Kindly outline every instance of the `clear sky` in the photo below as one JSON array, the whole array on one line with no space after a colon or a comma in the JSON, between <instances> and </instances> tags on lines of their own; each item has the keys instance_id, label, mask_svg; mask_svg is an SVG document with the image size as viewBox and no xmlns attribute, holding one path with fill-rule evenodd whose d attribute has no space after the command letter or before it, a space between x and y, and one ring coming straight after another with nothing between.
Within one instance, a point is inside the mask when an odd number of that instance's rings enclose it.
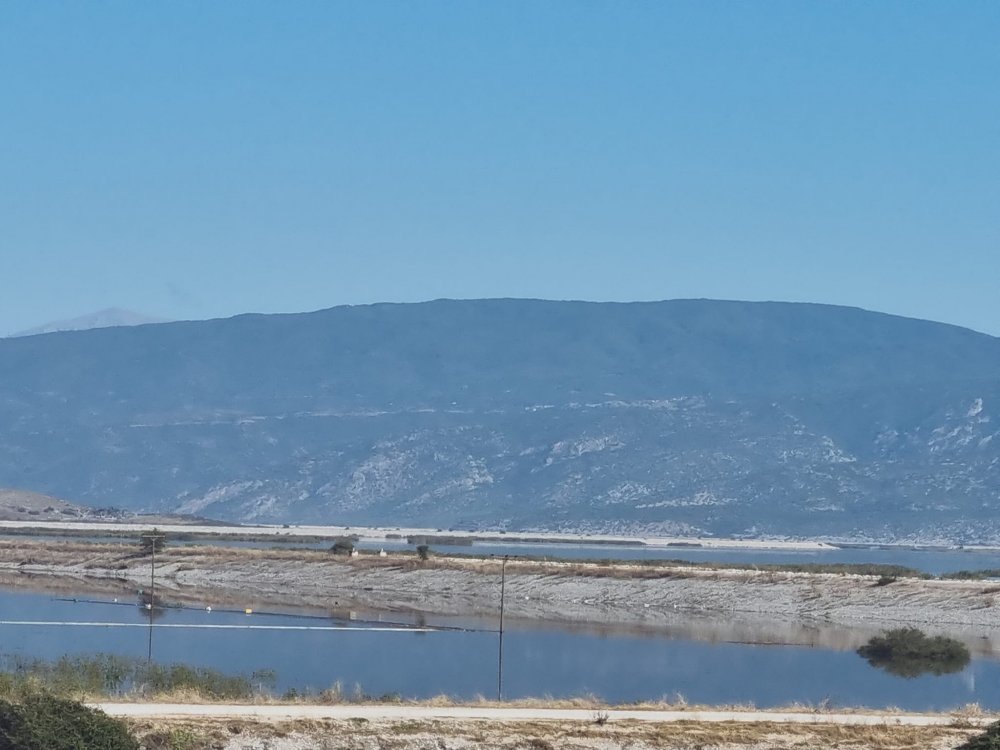
<instances>
[{"instance_id":1,"label":"clear sky","mask_svg":"<svg viewBox=\"0 0 1000 750\"><path fill-rule=\"evenodd\" d=\"M952 322L1000 335L1000 1L944 1L574 2L505 0L308 2L56 2L12 0L0 4L0 334L114 305L168 318L218 317L248 311L301 311L348 303L498 296L622 300L706 297L830 302Z\"/></svg>"}]
</instances>

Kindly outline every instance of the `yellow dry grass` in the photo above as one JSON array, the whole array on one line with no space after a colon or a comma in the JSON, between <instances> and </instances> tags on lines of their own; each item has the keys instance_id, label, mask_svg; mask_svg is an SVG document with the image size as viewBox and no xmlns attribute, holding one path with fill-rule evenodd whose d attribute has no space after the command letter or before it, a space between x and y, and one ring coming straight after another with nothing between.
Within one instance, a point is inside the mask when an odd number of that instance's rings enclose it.
<instances>
[{"instance_id":1,"label":"yellow dry grass","mask_svg":"<svg viewBox=\"0 0 1000 750\"><path fill-rule=\"evenodd\" d=\"M184 737L192 748L256 746L282 748L281 739L288 739L290 747L313 747L328 750L369 747L415 750L430 747L500 748L504 750L653 750L907 750L944 750L955 747L973 734L974 730L949 727L920 728L887 726L867 727L818 725L736 724L710 724L691 722L652 725L636 723L556 722L470 722L450 720L371 721L356 718L352 720L304 720L272 722L221 720L165 720L129 722L140 739Z\"/></svg>"}]
</instances>

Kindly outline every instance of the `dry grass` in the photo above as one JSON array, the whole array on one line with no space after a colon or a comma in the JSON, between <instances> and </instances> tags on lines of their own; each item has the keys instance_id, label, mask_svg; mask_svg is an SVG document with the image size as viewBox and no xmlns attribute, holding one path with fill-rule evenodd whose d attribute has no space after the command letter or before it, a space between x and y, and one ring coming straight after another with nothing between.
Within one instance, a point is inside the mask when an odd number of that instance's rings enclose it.
<instances>
[{"instance_id":1,"label":"dry grass","mask_svg":"<svg viewBox=\"0 0 1000 750\"><path fill-rule=\"evenodd\" d=\"M307 720L277 722L180 720L131 722L132 730L151 748L173 748L163 740L184 740L187 750L202 750L207 748L266 747L277 749L310 747L325 750L372 747L381 750L419 750L430 747L500 748L504 750L653 750L685 750L719 748L730 750L945 750L961 743L974 731L950 727L920 728L884 726L870 727L811 725L674 723L654 725L631 723L514 722Z\"/></svg>"},{"instance_id":2,"label":"dry grass","mask_svg":"<svg viewBox=\"0 0 1000 750\"><path fill-rule=\"evenodd\" d=\"M339 682L329 688L318 693L286 697L258 693L250 702L207 696L193 689L183 689L153 693L127 693L110 697L104 694L74 694L72 698L90 703L109 701L118 703L203 705L320 706L392 706L450 708L485 708L575 710L596 712L617 711L685 712L694 714L700 712L728 712L750 714L760 711L767 713L822 715L826 714L897 717L912 715L934 715L952 719L950 726L957 728L981 726L997 719L995 714L985 711L977 704L970 704L946 713L936 714L922 714L904 711L896 707L874 708L860 706L831 708L824 704L794 703L760 710L751 703L735 704L690 704L681 696L628 703L610 703L591 695L561 698L542 696L499 701L481 696L465 699L443 694L424 699L406 699L395 695L380 697L365 694L358 687L346 692Z\"/></svg>"},{"instance_id":3,"label":"dry grass","mask_svg":"<svg viewBox=\"0 0 1000 750\"><path fill-rule=\"evenodd\" d=\"M936 728L879 726L869 727L831 725L735 724L692 724L661 725L655 729L657 744L667 747L713 747L722 746L753 747L758 745L794 748L856 748L868 750L928 750L935 747L950 748L963 741L972 732L949 727Z\"/></svg>"}]
</instances>

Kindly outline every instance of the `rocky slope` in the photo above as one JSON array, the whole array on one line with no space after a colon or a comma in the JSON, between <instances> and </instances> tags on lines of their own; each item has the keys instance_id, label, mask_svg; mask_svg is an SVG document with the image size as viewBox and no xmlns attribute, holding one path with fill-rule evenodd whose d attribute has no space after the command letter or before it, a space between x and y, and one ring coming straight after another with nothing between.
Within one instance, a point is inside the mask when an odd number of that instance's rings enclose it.
<instances>
[{"instance_id":1,"label":"rocky slope","mask_svg":"<svg viewBox=\"0 0 1000 750\"><path fill-rule=\"evenodd\" d=\"M1000 340L956 327L831 306L691 300L633 304L482 300L335 308L302 315L248 315L230 319L84 331L0 340L0 482L98 505L256 521L574 529L967 542L1000 540L1000 443L996 404L1000 403Z\"/></svg>"}]
</instances>

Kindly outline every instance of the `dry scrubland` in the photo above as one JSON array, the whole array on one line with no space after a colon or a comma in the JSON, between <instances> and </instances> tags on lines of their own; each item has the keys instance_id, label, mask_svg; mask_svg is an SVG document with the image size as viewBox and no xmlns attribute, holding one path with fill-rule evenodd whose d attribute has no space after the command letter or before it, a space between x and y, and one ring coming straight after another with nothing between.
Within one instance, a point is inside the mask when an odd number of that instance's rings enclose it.
<instances>
[{"instance_id":1,"label":"dry scrubland","mask_svg":"<svg viewBox=\"0 0 1000 750\"><path fill-rule=\"evenodd\" d=\"M510 619L622 629L693 632L706 639L805 642L844 648L860 645L872 631L905 624L966 638L978 650L1000 650L1000 587L990 582L901 578L885 586L872 576L639 565L511 560L507 565L506 611ZM157 558L157 590L170 600L239 607L308 607L336 613L397 612L421 615L495 618L499 602L500 563L496 560L434 557L424 562L409 554L338 556L326 551L169 546ZM0 586L127 595L149 584L150 557L139 554L135 544L102 544L70 541L49 542L26 539L0 542Z\"/></svg>"},{"instance_id":2,"label":"dry scrubland","mask_svg":"<svg viewBox=\"0 0 1000 750\"><path fill-rule=\"evenodd\" d=\"M692 722L666 724L551 722L375 721L357 719L342 721L303 721L276 723L234 721L213 723L182 721L131 722L133 729L149 750L403 750L757 750L942 750L954 748L979 730L963 727L920 727L702 723Z\"/></svg>"}]
</instances>

